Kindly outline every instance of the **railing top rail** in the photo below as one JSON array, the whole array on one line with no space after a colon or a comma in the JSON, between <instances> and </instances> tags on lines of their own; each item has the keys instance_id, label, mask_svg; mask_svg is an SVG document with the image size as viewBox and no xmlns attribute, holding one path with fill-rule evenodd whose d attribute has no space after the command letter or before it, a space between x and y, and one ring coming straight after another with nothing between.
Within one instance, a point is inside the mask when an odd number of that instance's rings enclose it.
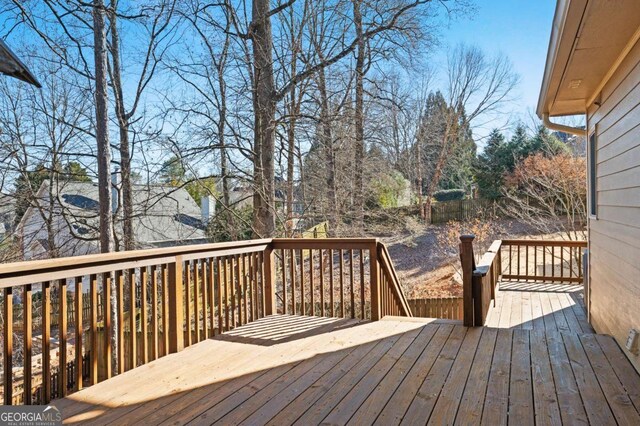
<instances>
[{"instance_id":1,"label":"railing top rail","mask_svg":"<svg viewBox=\"0 0 640 426\"><path fill-rule=\"evenodd\" d=\"M205 253L224 255L245 252L250 252L262 249L272 242L270 238L253 240L219 243L180 246L96 254L50 259L27 261L0 264L0 288L21 284L23 280L14 281L19 277L31 276L36 279L30 282L37 282L41 279L47 279L46 274L69 272L101 273L106 266L110 269L117 269L117 265L126 265L143 266L153 263L157 264L169 262L177 256L196 257L200 254ZM98 269L94 271L87 271L94 267Z\"/></svg>"},{"instance_id":2,"label":"railing top rail","mask_svg":"<svg viewBox=\"0 0 640 426\"><path fill-rule=\"evenodd\" d=\"M533 239L506 239L502 240L502 245L523 246L543 246L566 247L587 247L587 241L563 240L555 240Z\"/></svg>"},{"instance_id":3,"label":"railing top rail","mask_svg":"<svg viewBox=\"0 0 640 426\"><path fill-rule=\"evenodd\" d=\"M277 238L272 240L272 245L274 249L362 249L371 248L372 245L377 245L379 239L375 238L330 238L316 239L294 238Z\"/></svg>"},{"instance_id":4,"label":"railing top rail","mask_svg":"<svg viewBox=\"0 0 640 426\"><path fill-rule=\"evenodd\" d=\"M377 243L380 250L382 263L384 266L388 268L388 271L392 278L392 284L395 292L407 315L407 316L411 317L412 315L411 310L406 297L401 287L394 267L386 246L382 243Z\"/></svg>"}]
</instances>

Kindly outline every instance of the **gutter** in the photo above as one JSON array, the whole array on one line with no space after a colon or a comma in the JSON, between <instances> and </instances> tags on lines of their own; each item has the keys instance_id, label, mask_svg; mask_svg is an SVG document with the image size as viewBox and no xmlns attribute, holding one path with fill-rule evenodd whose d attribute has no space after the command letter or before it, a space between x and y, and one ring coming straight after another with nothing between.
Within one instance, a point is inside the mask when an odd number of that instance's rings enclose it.
<instances>
[{"instance_id":1,"label":"gutter","mask_svg":"<svg viewBox=\"0 0 640 426\"><path fill-rule=\"evenodd\" d=\"M549 113L545 113L541 115L544 126L552 130L558 131L575 135L580 136L587 137L587 130L585 129L573 127L551 122L549 118Z\"/></svg>"}]
</instances>

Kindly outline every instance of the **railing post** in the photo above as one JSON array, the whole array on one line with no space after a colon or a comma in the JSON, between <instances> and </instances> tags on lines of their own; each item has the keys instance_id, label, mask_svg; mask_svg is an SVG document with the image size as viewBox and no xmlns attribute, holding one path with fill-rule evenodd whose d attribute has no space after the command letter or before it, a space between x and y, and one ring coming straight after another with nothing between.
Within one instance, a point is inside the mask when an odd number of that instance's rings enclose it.
<instances>
[{"instance_id":1,"label":"railing post","mask_svg":"<svg viewBox=\"0 0 640 426\"><path fill-rule=\"evenodd\" d=\"M183 263L182 256L176 256L175 262L168 264L168 281L169 321L169 353L175 353L181 351L184 347L184 334L183 293Z\"/></svg>"},{"instance_id":2,"label":"railing post","mask_svg":"<svg viewBox=\"0 0 640 426\"><path fill-rule=\"evenodd\" d=\"M264 254L264 284L265 304L264 309L265 315L273 315L277 313L276 303L275 280L276 282L275 273L275 257L272 246L270 243L266 248Z\"/></svg>"},{"instance_id":3,"label":"railing post","mask_svg":"<svg viewBox=\"0 0 640 426\"><path fill-rule=\"evenodd\" d=\"M370 252L370 277L371 299L371 320L376 321L380 319L381 315L381 304L379 274L378 249L377 239L371 246L369 250Z\"/></svg>"},{"instance_id":4,"label":"railing post","mask_svg":"<svg viewBox=\"0 0 640 426\"><path fill-rule=\"evenodd\" d=\"M462 269L463 289L463 324L469 327L474 326L473 286L474 255L473 254L473 241L475 237L472 235L461 235L460 238L461 243L459 244Z\"/></svg>"}]
</instances>

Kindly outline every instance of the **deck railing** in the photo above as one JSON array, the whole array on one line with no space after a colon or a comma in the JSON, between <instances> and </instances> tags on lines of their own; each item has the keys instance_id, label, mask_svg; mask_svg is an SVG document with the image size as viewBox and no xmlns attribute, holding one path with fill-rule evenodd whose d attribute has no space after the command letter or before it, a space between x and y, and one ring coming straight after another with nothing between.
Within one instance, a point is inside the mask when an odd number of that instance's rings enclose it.
<instances>
[{"instance_id":1,"label":"deck railing","mask_svg":"<svg viewBox=\"0 0 640 426\"><path fill-rule=\"evenodd\" d=\"M504 270L502 271L504 280L553 282L582 284L583 280L583 253L587 246L587 241L541 240L502 240Z\"/></svg>"},{"instance_id":2,"label":"deck railing","mask_svg":"<svg viewBox=\"0 0 640 426\"><path fill-rule=\"evenodd\" d=\"M583 283L582 257L587 241L527 240L495 240L476 265L473 247L474 235L462 235L460 239L460 252L463 281L463 310L464 324L468 326L484 326L491 300L495 300L495 291L500 280L579 284Z\"/></svg>"},{"instance_id":3,"label":"deck railing","mask_svg":"<svg viewBox=\"0 0 640 426\"><path fill-rule=\"evenodd\" d=\"M386 315L412 315L385 247L375 239L264 239L249 241L121 252L0 265L0 283L3 318L13 318L14 308L21 311L22 323L17 326L11 321L2 321L3 400L8 405L17 402L26 404L44 403L129 370L160 357L268 315L279 313L285 314L359 318L377 320ZM58 305L56 326L52 322L53 305ZM71 363L84 368L58 368L53 364L67 366ZM74 306L75 316L69 321L69 303ZM33 335L40 335L39 343L33 346ZM13 395L24 388L23 396Z\"/></svg>"}]
</instances>

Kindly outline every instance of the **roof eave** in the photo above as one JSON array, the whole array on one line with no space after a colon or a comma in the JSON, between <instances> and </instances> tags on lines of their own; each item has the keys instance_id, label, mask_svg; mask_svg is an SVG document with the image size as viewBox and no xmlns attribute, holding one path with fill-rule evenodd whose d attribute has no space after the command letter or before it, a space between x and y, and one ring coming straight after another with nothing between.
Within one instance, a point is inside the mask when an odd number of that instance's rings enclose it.
<instances>
[{"instance_id":1,"label":"roof eave","mask_svg":"<svg viewBox=\"0 0 640 426\"><path fill-rule=\"evenodd\" d=\"M558 0L556 6L550 38L542 84L537 106L536 113L541 120L545 114L552 117L570 115L583 114L585 109L582 105L573 109L563 109L561 113L555 113L550 107L553 103L558 87L552 87L551 82L557 69L564 69L569 61L570 55L565 52L559 53L564 41L565 44L570 41L572 45L576 37L574 31L569 31L570 35L566 33L567 18L570 16L582 15L589 0Z\"/></svg>"}]
</instances>

